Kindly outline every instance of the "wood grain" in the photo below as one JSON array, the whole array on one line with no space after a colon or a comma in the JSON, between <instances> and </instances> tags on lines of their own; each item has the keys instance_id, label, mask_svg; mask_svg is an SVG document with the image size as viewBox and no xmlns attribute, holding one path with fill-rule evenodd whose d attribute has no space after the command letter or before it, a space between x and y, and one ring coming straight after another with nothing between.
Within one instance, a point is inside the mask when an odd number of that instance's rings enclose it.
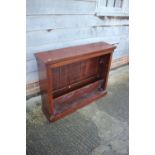
<instances>
[{"instance_id":1,"label":"wood grain","mask_svg":"<svg viewBox=\"0 0 155 155\"><path fill-rule=\"evenodd\" d=\"M43 111L47 117L49 121L54 121L67 115L86 105L99 98L103 96L107 93L106 89L107 89L108 76L110 68L112 58L112 54L116 46L103 42L96 43L83 45L65 48L43 52L37 53L35 55L38 65L40 85L41 94L42 98L42 107Z\"/></svg>"}]
</instances>

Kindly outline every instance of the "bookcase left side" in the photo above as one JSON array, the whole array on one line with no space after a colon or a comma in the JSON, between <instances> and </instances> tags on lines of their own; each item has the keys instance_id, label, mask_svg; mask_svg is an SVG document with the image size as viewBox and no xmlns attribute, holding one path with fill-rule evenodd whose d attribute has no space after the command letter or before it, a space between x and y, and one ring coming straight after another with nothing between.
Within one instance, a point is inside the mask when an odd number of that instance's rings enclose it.
<instances>
[{"instance_id":1,"label":"bookcase left side","mask_svg":"<svg viewBox=\"0 0 155 155\"><path fill-rule=\"evenodd\" d=\"M44 113L45 113L48 118L49 118L52 112L51 109L51 100L49 86L49 79L48 75L49 77L48 69L47 65L43 63L43 62L38 59L37 60L38 69L39 79L40 90L42 102L42 109Z\"/></svg>"}]
</instances>

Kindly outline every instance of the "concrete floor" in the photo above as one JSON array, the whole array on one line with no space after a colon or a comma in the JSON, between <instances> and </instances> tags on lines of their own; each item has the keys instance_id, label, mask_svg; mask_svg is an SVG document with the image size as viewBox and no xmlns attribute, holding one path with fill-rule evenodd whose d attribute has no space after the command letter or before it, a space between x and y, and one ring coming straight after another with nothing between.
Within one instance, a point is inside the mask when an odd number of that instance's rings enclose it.
<instances>
[{"instance_id":1,"label":"concrete floor","mask_svg":"<svg viewBox=\"0 0 155 155\"><path fill-rule=\"evenodd\" d=\"M129 106L128 101L129 93L128 89L129 85L128 72L129 66L125 66L114 70L110 72L110 77L108 87L108 95L78 111L54 123L49 123L44 116L41 110L41 103L40 96L32 98L27 101L27 155L129 155L128 142L128 134Z\"/></svg>"}]
</instances>

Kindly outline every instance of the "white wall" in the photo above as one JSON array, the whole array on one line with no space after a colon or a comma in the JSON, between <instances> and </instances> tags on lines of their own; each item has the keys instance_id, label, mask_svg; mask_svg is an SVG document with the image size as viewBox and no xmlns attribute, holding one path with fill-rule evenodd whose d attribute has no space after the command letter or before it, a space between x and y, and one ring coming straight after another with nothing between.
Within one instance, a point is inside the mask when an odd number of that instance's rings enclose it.
<instances>
[{"instance_id":1,"label":"white wall","mask_svg":"<svg viewBox=\"0 0 155 155\"><path fill-rule=\"evenodd\" d=\"M106 42L117 44L117 48L112 59L116 59L126 55L128 55L128 17L99 17L95 15L96 0L27 0L27 61L27 83L32 83L38 81L38 77L36 61L34 55L36 52L70 46L100 41L108 41Z\"/></svg>"}]
</instances>

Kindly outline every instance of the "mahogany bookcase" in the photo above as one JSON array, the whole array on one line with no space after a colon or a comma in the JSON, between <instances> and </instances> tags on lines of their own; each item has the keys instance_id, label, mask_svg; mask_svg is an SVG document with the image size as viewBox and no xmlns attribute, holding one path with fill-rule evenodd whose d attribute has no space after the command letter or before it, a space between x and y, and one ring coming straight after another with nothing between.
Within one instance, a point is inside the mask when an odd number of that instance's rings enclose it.
<instances>
[{"instance_id":1,"label":"mahogany bookcase","mask_svg":"<svg viewBox=\"0 0 155 155\"><path fill-rule=\"evenodd\" d=\"M107 89L108 76L111 63L112 55L113 52L116 47L107 43L103 42L94 43L90 44L71 47L37 53L35 55L38 65L39 81L42 100L42 109L48 120L52 122L69 114L84 106L101 97L105 96L107 93L106 87Z\"/></svg>"}]
</instances>

